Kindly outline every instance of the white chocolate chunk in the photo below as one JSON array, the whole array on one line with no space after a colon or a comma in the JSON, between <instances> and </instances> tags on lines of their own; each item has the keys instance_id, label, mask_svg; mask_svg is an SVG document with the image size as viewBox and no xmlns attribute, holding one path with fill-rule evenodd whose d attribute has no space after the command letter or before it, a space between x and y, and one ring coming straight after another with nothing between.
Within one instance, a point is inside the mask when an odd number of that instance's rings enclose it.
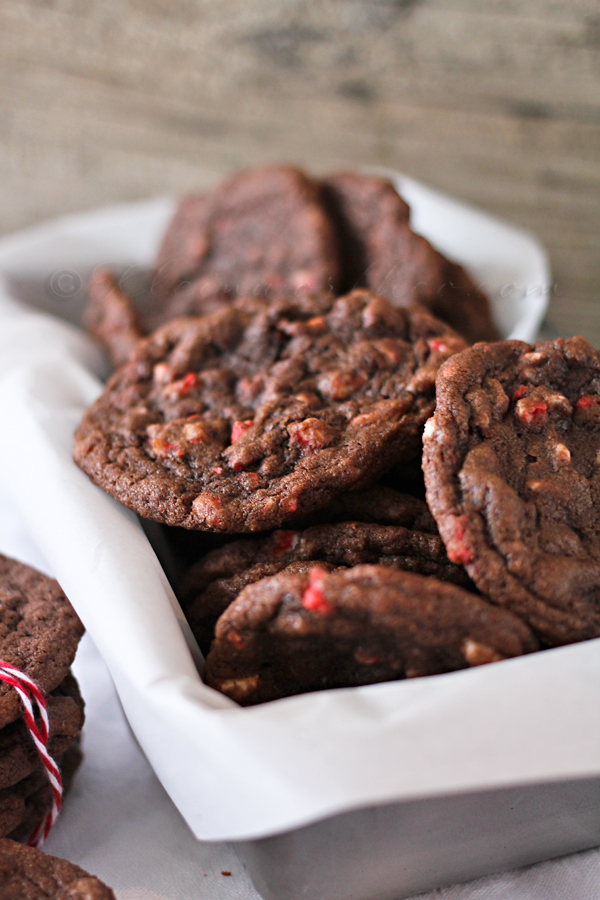
<instances>
[{"instance_id":1,"label":"white chocolate chunk","mask_svg":"<svg viewBox=\"0 0 600 900\"><path fill-rule=\"evenodd\" d=\"M432 437L435 431L435 420L433 416L426 421L424 429L424 437L428 438Z\"/></svg>"},{"instance_id":2,"label":"white chocolate chunk","mask_svg":"<svg viewBox=\"0 0 600 900\"><path fill-rule=\"evenodd\" d=\"M506 658L494 650L468 637L463 643L461 647L461 651L466 661L472 666L476 666L499 661Z\"/></svg>"},{"instance_id":3,"label":"white chocolate chunk","mask_svg":"<svg viewBox=\"0 0 600 900\"><path fill-rule=\"evenodd\" d=\"M219 687L221 692L232 699L240 701L244 699L249 693L255 690L259 682L259 675L252 675L244 678L236 679L229 679L222 682Z\"/></svg>"}]
</instances>

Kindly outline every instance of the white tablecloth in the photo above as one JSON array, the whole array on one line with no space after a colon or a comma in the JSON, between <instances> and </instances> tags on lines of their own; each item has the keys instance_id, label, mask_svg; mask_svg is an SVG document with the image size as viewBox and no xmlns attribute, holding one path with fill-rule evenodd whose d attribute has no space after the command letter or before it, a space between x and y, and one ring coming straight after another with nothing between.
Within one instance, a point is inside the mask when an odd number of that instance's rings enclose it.
<instances>
[{"instance_id":1,"label":"white tablecloth","mask_svg":"<svg viewBox=\"0 0 600 900\"><path fill-rule=\"evenodd\" d=\"M84 730L84 761L45 849L50 853L69 859L102 878L113 887L118 900L260 900L230 845L196 841L153 773L129 730L106 667L89 637L83 637L74 667L86 704L86 724ZM420 900L593 900L600 897L600 849L470 883L420 895ZM47 566L34 547L13 508L0 497L0 551L47 571Z\"/></svg>"}]
</instances>

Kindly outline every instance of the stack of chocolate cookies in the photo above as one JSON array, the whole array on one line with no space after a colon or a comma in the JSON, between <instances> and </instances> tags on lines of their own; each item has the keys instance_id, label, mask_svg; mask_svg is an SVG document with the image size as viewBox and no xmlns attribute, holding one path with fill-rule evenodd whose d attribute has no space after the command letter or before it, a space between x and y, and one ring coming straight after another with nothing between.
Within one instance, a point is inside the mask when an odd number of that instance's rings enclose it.
<instances>
[{"instance_id":1,"label":"stack of chocolate cookies","mask_svg":"<svg viewBox=\"0 0 600 900\"><path fill-rule=\"evenodd\" d=\"M162 243L145 306L137 311L111 274L101 271L93 278L88 323L119 365L100 399L86 412L75 439L74 459L96 484L143 517L164 523L176 541L183 531L200 534L192 564L176 588L206 657L205 681L244 706L307 691L434 674L502 660L555 644L600 635L600 558L596 550L600 437L600 357L581 338L536 346L497 341L486 299L462 268L447 260L410 228L408 207L386 180L344 173L317 181L289 168L245 172L208 194L183 200Z\"/></svg>"},{"instance_id":2,"label":"stack of chocolate cookies","mask_svg":"<svg viewBox=\"0 0 600 900\"><path fill-rule=\"evenodd\" d=\"M36 681L45 697L49 719L49 752L61 769L64 788L68 790L71 779L81 759L79 741L84 719L84 705L77 683L70 670L83 629L78 618L57 582L16 561L0 556L0 659L18 669ZM22 716L21 702L14 688L0 682L0 837L10 836L25 841L52 806L52 793L46 773Z\"/></svg>"}]
</instances>

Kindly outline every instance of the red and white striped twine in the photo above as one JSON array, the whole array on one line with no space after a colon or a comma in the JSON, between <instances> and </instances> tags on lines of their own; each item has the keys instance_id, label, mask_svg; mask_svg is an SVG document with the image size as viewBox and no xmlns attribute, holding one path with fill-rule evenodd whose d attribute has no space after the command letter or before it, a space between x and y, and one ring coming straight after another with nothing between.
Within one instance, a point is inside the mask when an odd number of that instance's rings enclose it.
<instances>
[{"instance_id":1,"label":"red and white striped twine","mask_svg":"<svg viewBox=\"0 0 600 900\"><path fill-rule=\"evenodd\" d=\"M45 700L40 689L33 679L14 666L0 660L0 681L12 686L18 692L23 708L23 718L33 740L51 786L53 798L51 808L38 824L28 840L30 846L41 847L48 836L61 808L63 791L61 774L56 763L47 750L49 735L49 723ZM32 700L36 703L40 718L40 727L36 724Z\"/></svg>"}]
</instances>

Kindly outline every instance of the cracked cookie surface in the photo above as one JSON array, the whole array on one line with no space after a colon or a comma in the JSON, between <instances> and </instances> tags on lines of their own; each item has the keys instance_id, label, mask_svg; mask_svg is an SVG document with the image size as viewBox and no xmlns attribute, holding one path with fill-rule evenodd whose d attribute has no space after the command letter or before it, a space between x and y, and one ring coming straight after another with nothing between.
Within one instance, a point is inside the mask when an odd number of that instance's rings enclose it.
<instances>
[{"instance_id":1,"label":"cracked cookie surface","mask_svg":"<svg viewBox=\"0 0 600 900\"><path fill-rule=\"evenodd\" d=\"M175 316L207 313L239 296L273 296L283 293L334 291L337 286L339 268L336 235L321 202L318 185L297 169L274 166L242 172L208 192L183 198L164 237L158 253L147 325L149 331Z\"/></svg>"},{"instance_id":2,"label":"cracked cookie surface","mask_svg":"<svg viewBox=\"0 0 600 900\"><path fill-rule=\"evenodd\" d=\"M237 296L271 296L337 291L339 271L337 235L321 201L318 184L293 167L273 166L241 172L209 191L182 198L161 243L149 286L143 294L143 303L136 305L122 288L117 277L108 270L99 269L92 276L88 290L89 301L85 318L86 327L105 346L115 367L129 360L140 339L172 319L183 316L206 315L227 307Z\"/></svg>"},{"instance_id":3,"label":"cracked cookie surface","mask_svg":"<svg viewBox=\"0 0 600 900\"><path fill-rule=\"evenodd\" d=\"M144 517L187 528L227 532L261 531L277 527L295 514L303 515L323 507L343 491L365 486L399 462L419 455L423 424L433 410L435 376L441 363L465 344L449 327L422 311L398 309L364 290L339 298L328 295L271 300L240 299L225 310L201 319L175 319L139 345L131 361L114 374L100 399L85 414L75 437L74 459L96 484Z\"/></svg>"}]
</instances>

